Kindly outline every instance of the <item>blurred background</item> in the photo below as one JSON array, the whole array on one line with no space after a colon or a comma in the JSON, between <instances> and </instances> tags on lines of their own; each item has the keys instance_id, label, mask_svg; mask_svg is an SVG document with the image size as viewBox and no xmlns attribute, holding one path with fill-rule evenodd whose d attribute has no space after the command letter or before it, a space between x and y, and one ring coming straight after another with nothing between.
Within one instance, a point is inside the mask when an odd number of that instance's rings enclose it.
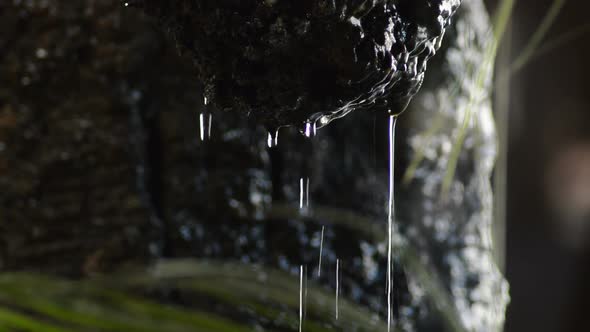
<instances>
[{"instance_id":1,"label":"blurred background","mask_svg":"<svg viewBox=\"0 0 590 332\"><path fill-rule=\"evenodd\" d=\"M496 111L502 119L507 113L507 128L500 122L499 127L507 130L506 237L505 268L511 291L511 303L508 309L506 331L590 331L590 316L586 313L590 303L590 99L588 79L590 72L590 21L587 14L590 9L589 1L565 0L554 23L544 36L537 52L521 69L512 75L508 87L505 82L496 87ZM521 53L551 8L558 1L542 0L538 1L516 1L510 27L499 54L497 71L502 72ZM490 8L495 8L496 2L488 2Z\"/></svg>"}]
</instances>

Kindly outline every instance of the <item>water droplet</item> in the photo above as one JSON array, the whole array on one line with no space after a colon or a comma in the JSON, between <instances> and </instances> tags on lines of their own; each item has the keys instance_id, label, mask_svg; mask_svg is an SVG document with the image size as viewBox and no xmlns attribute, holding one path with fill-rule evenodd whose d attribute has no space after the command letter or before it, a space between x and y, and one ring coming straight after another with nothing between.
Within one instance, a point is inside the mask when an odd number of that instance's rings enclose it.
<instances>
[{"instance_id":1,"label":"water droplet","mask_svg":"<svg viewBox=\"0 0 590 332\"><path fill-rule=\"evenodd\" d=\"M37 58L41 59L45 59L48 55L48 54L47 50L43 49L44 48L40 48L36 50L36 54Z\"/></svg>"},{"instance_id":2,"label":"water droplet","mask_svg":"<svg viewBox=\"0 0 590 332\"><path fill-rule=\"evenodd\" d=\"M305 124L305 128L304 133L306 137L311 138L316 136L317 134L317 124L314 122L306 122Z\"/></svg>"}]
</instances>

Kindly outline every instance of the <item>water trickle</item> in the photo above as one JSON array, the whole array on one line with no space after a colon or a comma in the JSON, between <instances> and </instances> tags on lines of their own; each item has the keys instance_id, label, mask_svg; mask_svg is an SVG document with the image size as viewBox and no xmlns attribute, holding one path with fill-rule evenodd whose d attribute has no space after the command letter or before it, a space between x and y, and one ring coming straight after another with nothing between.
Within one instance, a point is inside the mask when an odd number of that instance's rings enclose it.
<instances>
[{"instance_id":1,"label":"water trickle","mask_svg":"<svg viewBox=\"0 0 590 332\"><path fill-rule=\"evenodd\" d=\"M300 280L299 301L299 332L302 332L303 327L304 299L304 266L300 264Z\"/></svg>"},{"instance_id":2,"label":"water trickle","mask_svg":"<svg viewBox=\"0 0 590 332\"><path fill-rule=\"evenodd\" d=\"M303 209L304 203L304 178L300 178L300 187L299 204L299 208L302 209Z\"/></svg>"},{"instance_id":3,"label":"water trickle","mask_svg":"<svg viewBox=\"0 0 590 332\"><path fill-rule=\"evenodd\" d=\"M304 308L304 313L303 321L305 322L307 318L307 306L308 286L308 271L307 266L304 266L304 304L303 302Z\"/></svg>"},{"instance_id":4,"label":"water trickle","mask_svg":"<svg viewBox=\"0 0 590 332\"><path fill-rule=\"evenodd\" d=\"M320 249L319 254L318 273L318 278L321 277L322 256L323 254L323 246L324 236L325 226L322 226L322 228L320 238Z\"/></svg>"},{"instance_id":5,"label":"water trickle","mask_svg":"<svg viewBox=\"0 0 590 332\"><path fill-rule=\"evenodd\" d=\"M200 115L199 117L200 121L200 137L201 141L209 140L211 136L212 115L209 111L209 101L207 97L203 97L203 100L204 110Z\"/></svg>"},{"instance_id":6,"label":"water trickle","mask_svg":"<svg viewBox=\"0 0 590 332\"><path fill-rule=\"evenodd\" d=\"M397 119L397 115L391 115L389 121L389 190L388 213L388 238L387 261L387 321L388 331L391 331L392 311L392 290L393 286L392 271L393 273L392 258L393 252L392 252L394 225L394 212L395 208L394 201L394 170L395 148L395 130Z\"/></svg>"},{"instance_id":7,"label":"water trickle","mask_svg":"<svg viewBox=\"0 0 590 332\"><path fill-rule=\"evenodd\" d=\"M307 209L309 208L309 188L310 180L307 176L306 178L300 178L300 193L299 204L300 210Z\"/></svg>"},{"instance_id":8,"label":"water trickle","mask_svg":"<svg viewBox=\"0 0 590 332\"><path fill-rule=\"evenodd\" d=\"M211 137L212 113L201 113L200 116L200 137L201 141L209 140Z\"/></svg>"},{"instance_id":9,"label":"water trickle","mask_svg":"<svg viewBox=\"0 0 590 332\"><path fill-rule=\"evenodd\" d=\"M336 261L336 279L335 306L335 319L338 320L339 318L339 303L340 283L340 261L338 258Z\"/></svg>"},{"instance_id":10,"label":"water trickle","mask_svg":"<svg viewBox=\"0 0 590 332\"><path fill-rule=\"evenodd\" d=\"M310 193L309 194L310 186L310 182L309 178L307 178L306 185L306 200L305 205L306 203L306 208L309 209Z\"/></svg>"}]
</instances>

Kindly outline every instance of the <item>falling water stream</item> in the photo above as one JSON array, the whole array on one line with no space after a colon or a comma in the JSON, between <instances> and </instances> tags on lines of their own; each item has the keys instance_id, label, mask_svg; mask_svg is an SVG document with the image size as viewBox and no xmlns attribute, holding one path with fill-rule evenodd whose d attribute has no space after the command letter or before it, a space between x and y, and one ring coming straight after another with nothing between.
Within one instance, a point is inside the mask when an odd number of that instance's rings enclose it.
<instances>
[{"instance_id":1,"label":"falling water stream","mask_svg":"<svg viewBox=\"0 0 590 332\"><path fill-rule=\"evenodd\" d=\"M211 137L212 113L201 113L199 119L200 117L200 137L201 141L209 140Z\"/></svg>"},{"instance_id":2,"label":"falling water stream","mask_svg":"<svg viewBox=\"0 0 590 332\"><path fill-rule=\"evenodd\" d=\"M387 263L386 284L387 306L387 330L390 331L392 326L393 302L392 293L394 280L393 279L393 241L395 230L394 170L395 148L395 131L397 120L397 115L390 115L389 120L388 133L389 141L388 152L389 184L387 216ZM299 331L303 332L306 313L307 287L307 274L305 265L299 265ZM301 177L299 180L299 207L300 211L305 212L309 210L310 192L310 177ZM200 113L200 137L201 141L209 140L211 136L212 114L207 112ZM340 259L336 258L335 285L335 319L338 320L340 315L339 310L339 302L341 282L341 264ZM321 230L318 261L318 267L317 278L321 277L323 251L324 247L325 226L322 226ZM279 130L268 133L267 143L269 148L273 148L278 146L278 140ZM316 136L317 132L316 124L306 123L304 129L304 135L309 138ZM207 105L207 99L205 99L205 105Z\"/></svg>"},{"instance_id":3,"label":"falling water stream","mask_svg":"<svg viewBox=\"0 0 590 332\"><path fill-rule=\"evenodd\" d=\"M303 331L307 314L307 297L308 293L307 266L303 265L300 265L300 273L299 306L299 331L301 332Z\"/></svg>"},{"instance_id":4,"label":"falling water stream","mask_svg":"<svg viewBox=\"0 0 590 332\"><path fill-rule=\"evenodd\" d=\"M303 326L303 298L304 290L303 292L304 284L304 266L300 264L300 279L299 300L299 332L302 332Z\"/></svg>"},{"instance_id":5,"label":"falling water stream","mask_svg":"<svg viewBox=\"0 0 590 332\"><path fill-rule=\"evenodd\" d=\"M324 238L325 226L322 226L322 228L320 238L320 249L319 253L318 272L318 278L321 277L322 258L323 252L323 246Z\"/></svg>"},{"instance_id":6,"label":"falling water stream","mask_svg":"<svg viewBox=\"0 0 590 332\"><path fill-rule=\"evenodd\" d=\"M309 189L310 181L309 177L303 178L304 177L300 178L300 191L299 208L302 210L307 210L309 207Z\"/></svg>"},{"instance_id":7,"label":"falling water stream","mask_svg":"<svg viewBox=\"0 0 590 332\"><path fill-rule=\"evenodd\" d=\"M394 211L395 207L394 202L394 169L395 147L395 130L397 119L397 115L391 115L389 121L389 190L388 213L388 237L387 260L387 321L388 331L391 331L392 319L392 296L393 278L392 253L394 226Z\"/></svg>"},{"instance_id":8,"label":"falling water stream","mask_svg":"<svg viewBox=\"0 0 590 332\"><path fill-rule=\"evenodd\" d=\"M200 121L200 127L199 125L200 133L200 137L201 141L209 140L211 136L212 115L213 114L208 111L209 102L207 97L203 97L204 112L200 113L199 119Z\"/></svg>"},{"instance_id":9,"label":"falling water stream","mask_svg":"<svg viewBox=\"0 0 590 332\"><path fill-rule=\"evenodd\" d=\"M388 135L388 174L389 178L388 189L387 226L387 261L386 284L387 308L387 331L389 332L394 324L393 319L393 289L394 285L393 274L394 270L393 263L394 252L393 252L395 228L395 200L394 196L395 146L395 134L397 119L397 115L391 115L389 118ZM299 291L299 331L302 332L304 324L305 318L307 290L306 269L304 265L299 265L299 272L300 276ZM310 177L300 177L299 182L299 209L303 212L307 211L309 207L310 183ZM340 315L339 310L339 302L341 282L341 262L337 257L336 262L335 282L336 286L335 293L335 319L338 320ZM318 262L318 268L317 277L321 277L323 250L324 244L325 226L322 226L320 238L320 244ZM305 123L303 135L309 138L316 136L317 129L314 123ZM269 132L267 140L268 147L271 148L278 146L278 138L279 130L273 132ZM205 116L201 113L201 140L203 137L204 128L210 136L211 117L209 115L209 122L203 121Z\"/></svg>"},{"instance_id":10,"label":"falling water stream","mask_svg":"<svg viewBox=\"0 0 590 332\"><path fill-rule=\"evenodd\" d=\"M271 148L278 146L279 129L278 131L278 129L273 133L274 132L270 132L268 133L267 142L268 147Z\"/></svg>"},{"instance_id":11,"label":"falling water stream","mask_svg":"<svg viewBox=\"0 0 590 332\"><path fill-rule=\"evenodd\" d=\"M340 283L340 261L338 258L336 261L336 273L335 277L336 281L335 300L335 319L338 320L339 318L339 303Z\"/></svg>"}]
</instances>

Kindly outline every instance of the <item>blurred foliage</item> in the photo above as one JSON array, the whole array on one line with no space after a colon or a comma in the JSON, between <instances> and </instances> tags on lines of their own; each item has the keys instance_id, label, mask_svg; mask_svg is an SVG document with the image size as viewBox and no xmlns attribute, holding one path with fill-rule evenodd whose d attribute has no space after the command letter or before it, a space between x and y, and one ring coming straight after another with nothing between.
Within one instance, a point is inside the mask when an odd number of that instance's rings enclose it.
<instances>
[{"instance_id":1,"label":"blurred foliage","mask_svg":"<svg viewBox=\"0 0 590 332\"><path fill-rule=\"evenodd\" d=\"M106 277L99 277L81 281L66 280L29 274L5 274L0 277L0 327L13 331L237 331L249 331L263 328L273 330L297 330L299 321L299 280L285 273L249 265L188 261L164 261L154 265L149 271L131 270ZM310 283L306 291L306 308L305 331L330 331L334 329L350 331L364 331L385 330L384 323L374 314L343 299L339 301L340 319L334 320L334 295L332 291L321 289Z\"/></svg>"},{"instance_id":2,"label":"blurred foliage","mask_svg":"<svg viewBox=\"0 0 590 332\"><path fill-rule=\"evenodd\" d=\"M0 328L11 331L173 331L249 331L262 328L272 330L297 330L299 322L299 278L285 272L258 265L191 260L169 260L157 262L148 269L137 266L129 266L115 274L80 280L69 280L26 273L5 273L0 276ZM305 331L366 331L385 330L386 326L378 315L341 297L339 303L340 317L335 321L335 290L321 287L310 281L306 290ZM406 244L396 249L409 275L424 288L449 331L464 331L450 295L432 267ZM370 227L374 223L349 211L317 208L317 213L339 224L352 228L377 242L384 240L384 234ZM290 215L296 211L277 205L271 215Z\"/></svg>"},{"instance_id":3,"label":"blurred foliage","mask_svg":"<svg viewBox=\"0 0 590 332\"><path fill-rule=\"evenodd\" d=\"M504 81L531 61L534 57L544 53L567 41L577 37L588 30L588 25L581 26L546 44L542 44L543 39L559 14L566 0L554 0L546 15L541 22L522 51L515 58L506 70L502 71L498 79ZM484 88L484 83L491 72L491 67L495 60L498 49L509 23L515 3L513 0L501 0L493 22L493 36L486 51L486 56L482 65L477 71L467 70L465 75L475 75L475 87L471 96L470 105L480 98ZM472 107L468 107L466 114L463 120L455 142L452 149L452 155L449 161L445 178L441 191L443 196L447 194L452 180L455 175L457 164L472 117ZM413 158L404 175L403 182L406 186L411 182L419 165L422 161L425 147L421 147ZM427 137L426 142L440 130L440 121L434 121L434 125L422 134ZM455 87L452 88L451 96L455 95Z\"/></svg>"}]
</instances>

